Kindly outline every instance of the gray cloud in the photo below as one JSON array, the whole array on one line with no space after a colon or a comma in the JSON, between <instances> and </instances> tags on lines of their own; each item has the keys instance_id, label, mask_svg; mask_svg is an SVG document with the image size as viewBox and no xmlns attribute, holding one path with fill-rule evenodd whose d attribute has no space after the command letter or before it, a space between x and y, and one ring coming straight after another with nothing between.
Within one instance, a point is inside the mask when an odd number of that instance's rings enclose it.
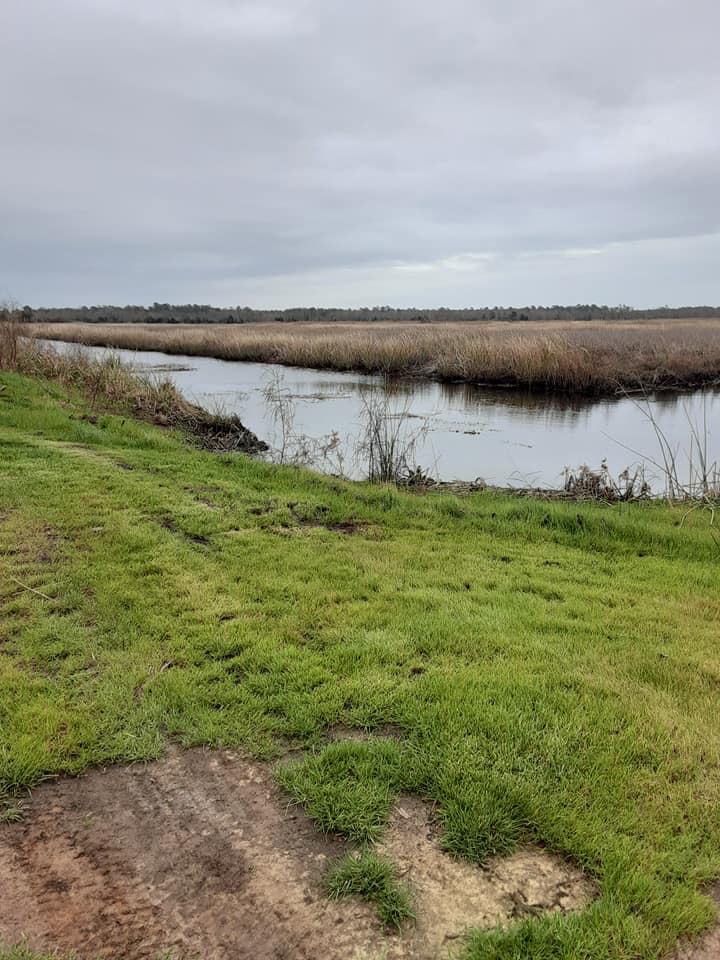
<instances>
[{"instance_id":1,"label":"gray cloud","mask_svg":"<svg viewBox=\"0 0 720 960\"><path fill-rule=\"evenodd\" d=\"M720 77L715 48L720 9L712 0L607 0L602 5L572 0L444 0L367 0L362 4L340 4L333 0L156 0L151 4L137 0L9 0L0 41L0 224L0 294L37 304L184 300L281 306L301 302L431 304L562 302L581 300L638 303L720 302L720 282L713 267L720 231L720 131L716 122Z\"/></svg>"}]
</instances>

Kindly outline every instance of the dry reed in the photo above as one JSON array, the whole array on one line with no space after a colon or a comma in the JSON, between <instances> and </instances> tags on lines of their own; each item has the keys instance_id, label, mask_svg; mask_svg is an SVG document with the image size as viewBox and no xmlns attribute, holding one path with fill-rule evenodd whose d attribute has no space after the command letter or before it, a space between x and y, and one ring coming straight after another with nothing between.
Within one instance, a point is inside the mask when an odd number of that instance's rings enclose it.
<instances>
[{"instance_id":1,"label":"dry reed","mask_svg":"<svg viewBox=\"0 0 720 960\"><path fill-rule=\"evenodd\" d=\"M16 311L11 307L0 305L0 368L13 369L17 366L20 340L21 328Z\"/></svg>"},{"instance_id":2,"label":"dry reed","mask_svg":"<svg viewBox=\"0 0 720 960\"><path fill-rule=\"evenodd\" d=\"M204 449L216 451L240 451L252 453L267 449L267 445L244 426L237 416L211 412L188 402L170 380L141 375L115 356L98 359L91 358L80 350L63 355L48 347L40 348L19 335L20 326L0 317L0 369L12 370L32 377L59 382L68 389L78 391L93 409L128 413L137 419L180 430Z\"/></svg>"},{"instance_id":3,"label":"dry reed","mask_svg":"<svg viewBox=\"0 0 720 960\"><path fill-rule=\"evenodd\" d=\"M420 325L407 323L372 325L354 324L309 324L280 326L276 324L214 325L37 324L27 328L30 335L93 345L191 355L327 369L532 388L593 395L624 391L686 388L720 382L720 320L676 320L670 321L565 323Z\"/></svg>"}]
</instances>

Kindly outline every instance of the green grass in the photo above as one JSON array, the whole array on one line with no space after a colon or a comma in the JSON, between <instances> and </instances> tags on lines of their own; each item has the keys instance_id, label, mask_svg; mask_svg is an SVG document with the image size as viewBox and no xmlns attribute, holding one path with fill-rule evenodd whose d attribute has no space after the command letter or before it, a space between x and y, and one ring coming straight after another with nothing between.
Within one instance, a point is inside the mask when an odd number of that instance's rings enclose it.
<instances>
[{"instance_id":1,"label":"green grass","mask_svg":"<svg viewBox=\"0 0 720 960\"><path fill-rule=\"evenodd\" d=\"M404 922L415 917L410 890L399 881L393 864L371 852L366 851L358 856L348 855L335 863L330 868L325 879L326 892L333 899L356 895L375 905L379 917L386 926L401 929Z\"/></svg>"},{"instance_id":2,"label":"green grass","mask_svg":"<svg viewBox=\"0 0 720 960\"><path fill-rule=\"evenodd\" d=\"M393 797L403 790L437 803L447 849L477 862L532 840L578 863L597 880L601 896L580 915L526 921L507 932L477 933L466 957L499 960L654 960L682 935L698 933L714 916L702 886L720 874L720 651L720 551L700 510L688 516L660 504L607 506L541 502L485 492L461 499L447 495L415 497L390 489L348 484L235 456L216 456L189 447L170 432L110 415L83 421L83 408L56 387L0 374L0 791L11 797L52 774L81 772L90 765L158 757L168 743L240 746L263 758L278 757L289 742L311 748L305 760L278 773L288 793L324 826L362 843L380 836ZM401 732L397 741L376 736L363 743L326 744L327 727L340 723L379 732L390 723ZM329 528L349 519L356 524L352 535Z\"/></svg>"},{"instance_id":3,"label":"green grass","mask_svg":"<svg viewBox=\"0 0 720 960\"><path fill-rule=\"evenodd\" d=\"M26 943L22 943L11 946L5 946L0 940L0 960L76 960L75 954L61 954L54 952L38 954L29 949Z\"/></svg>"}]
</instances>

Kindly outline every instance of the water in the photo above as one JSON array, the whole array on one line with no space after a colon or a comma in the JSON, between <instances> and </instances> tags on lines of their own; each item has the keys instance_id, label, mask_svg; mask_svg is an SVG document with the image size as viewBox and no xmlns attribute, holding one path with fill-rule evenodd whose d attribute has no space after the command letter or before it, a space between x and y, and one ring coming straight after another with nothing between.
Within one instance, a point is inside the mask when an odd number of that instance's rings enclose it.
<instances>
[{"instance_id":1,"label":"water","mask_svg":"<svg viewBox=\"0 0 720 960\"><path fill-rule=\"evenodd\" d=\"M613 475L644 460L653 487L663 489L662 472L649 461L661 459L657 438L646 412L647 406L626 397L594 400L458 384L443 384L426 381L402 381L391 384L390 408L410 415L403 429L419 435L413 462L443 481L480 479L496 485L557 487L563 483L563 468L587 464L596 469L605 458ZM340 456L345 474L360 477L364 468L356 449L363 432L363 397L369 388L387 389L381 377L167 354L85 347L93 355L113 353L136 366L171 378L188 399L205 407L237 413L248 428L275 447L293 447L288 435L302 435L321 441L336 431L338 438L334 449L323 457L316 443L311 453L318 468L337 472ZM691 420L709 433L710 452L719 458L720 391L698 391L688 394L658 394L648 400L654 419L678 455L680 480L687 480ZM272 414L278 404L268 404L266 390L279 391L292 411L292 429L283 431ZM77 350L76 344L52 343L59 350Z\"/></svg>"}]
</instances>

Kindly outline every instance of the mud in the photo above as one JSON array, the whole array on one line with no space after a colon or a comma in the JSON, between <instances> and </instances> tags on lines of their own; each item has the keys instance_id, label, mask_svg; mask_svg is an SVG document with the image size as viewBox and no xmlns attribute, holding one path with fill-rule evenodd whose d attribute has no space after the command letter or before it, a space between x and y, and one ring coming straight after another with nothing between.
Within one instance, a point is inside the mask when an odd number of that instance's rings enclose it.
<instances>
[{"instance_id":1,"label":"mud","mask_svg":"<svg viewBox=\"0 0 720 960\"><path fill-rule=\"evenodd\" d=\"M25 822L0 825L0 937L12 943L25 934L34 950L76 951L81 960L100 957L116 960L150 960L172 949L178 959L200 956L205 960L316 960L426 960L458 951L467 925L485 925L546 909L564 910L580 908L595 893L591 884L567 864L539 850L524 850L483 870L442 853L431 807L412 797L397 802L382 847L416 892L417 923L397 935L384 930L371 907L357 900L329 901L322 891L322 878L329 861L349 850L340 840L321 835L298 808L289 806L274 784L271 768L228 752L172 749L162 760L150 764L95 770L77 779L63 779L39 787L25 806Z\"/></svg>"},{"instance_id":2,"label":"mud","mask_svg":"<svg viewBox=\"0 0 720 960\"><path fill-rule=\"evenodd\" d=\"M449 857L441 848L438 828L431 806L415 797L403 797L396 804L379 851L394 861L404 879L409 880L414 890L417 921L414 935L431 957L446 955L448 945L456 942L468 928L492 926L509 918L519 918L549 911L579 910L598 894L594 884L579 871L561 859L537 848L525 848L508 857L493 859L483 871L468 862Z\"/></svg>"},{"instance_id":3,"label":"mud","mask_svg":"<svg viewBox=\"0 0 720 960\"><path fill-rule=\"evenodd\" d=\"M343 853L343 844L319 834L303 814L282 801L265 766L246 762L228 752L174 751L158 763L93 771L77 780L66 779L38 788L25 809L25 821L0 828L0 932L9 943L25 934L34 949L75 950L80 958L106 957L121 960L145 960L172 949L179 958L201 956L206 960L353 957L358 946L381 950L385 937L371 910L363 904L337 905L323 896L320 882L329 859Z\"/></svg>"}]
</instances>

